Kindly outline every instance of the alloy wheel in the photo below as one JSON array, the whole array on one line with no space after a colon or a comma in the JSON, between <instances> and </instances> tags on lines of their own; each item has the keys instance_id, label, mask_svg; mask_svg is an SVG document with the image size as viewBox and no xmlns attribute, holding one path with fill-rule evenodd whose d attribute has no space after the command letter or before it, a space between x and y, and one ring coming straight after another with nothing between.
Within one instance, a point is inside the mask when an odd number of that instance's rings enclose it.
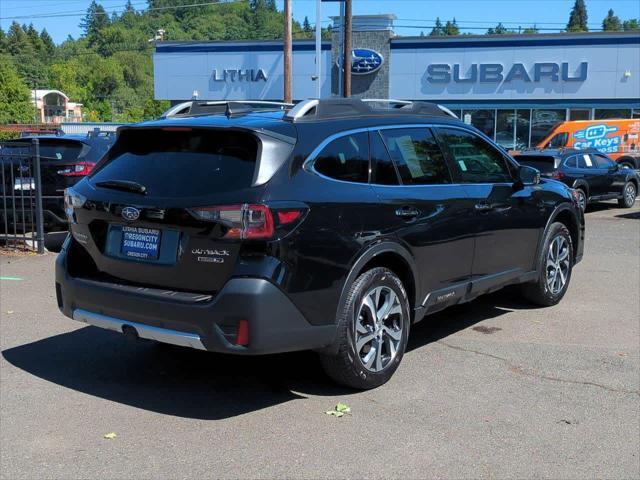
<instances>
[{"instance_id":1,"label":"alloy wheel","mask_svg":"<svg viewBox=\"0 0 640 480\"><path fill-rule=\"evenodd\" d=\"M587 199L586 201L586 195L583 190L579 189L577 190L578 198L578 204L580 208L584 211L586 208Z\"/></svg>"},{"instance_id":2,"label":"alloy wheel","mask_svg":"<svg viewBox=\"0 0 640 480\"><path fill-rule=\"evenodd\" d=\"M385 286L377 286L368 291L361 301L355 320L355 350L365 368L373 372L380 372L390 365L397 355L402 338L405 319L400 301L397 294L390 288Z\"/></svg>"},{"instance_id":3,"label":"alloy wheel","mask_svg":"<svg viewBox=\"0 0 640 480\"><path fill-rule=\"evenodd\" d=\"M635 201L636 195L636 191L635 186L632 184L634 183L630 183L626 186L624 194L625 198L625 203L628 205L632 205Z\"/></svg>"},{"instance_id":4,"label":"alloy wheel","mask_svg":"<svg viewBox=\"0 0 640 480\"><path fill-rule=\"evenodd\" d=\"M552 241L549 246L546 265L546 281L548 290L554 295L559 294L565 286L568 280L570 264L569 251L569 244L566 238L561 235L557 235Z\"/></svg>"}]
</instances>

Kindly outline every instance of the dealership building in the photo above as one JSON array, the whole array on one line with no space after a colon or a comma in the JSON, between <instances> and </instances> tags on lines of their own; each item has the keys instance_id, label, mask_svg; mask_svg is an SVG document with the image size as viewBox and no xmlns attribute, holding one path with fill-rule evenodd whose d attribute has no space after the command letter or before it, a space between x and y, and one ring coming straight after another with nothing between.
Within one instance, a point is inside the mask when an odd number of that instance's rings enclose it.
<instances>
[{"instance_id":1,"label":"dealership building","mask_svg":"<svg viewBox=\"0 0 640 480\"><path fill-rule=\"evenodd\" d=\"M353 97L402 99L432 101L444 105L507 148L535 146L558 121L616 118L640 118L640 33L633 32L441 37L401 37L394 34L394 15L354 16L353 22L352 91ZM159 42L154 55L155 98L175 102L197 98L201 100L240 99L282 100L283 96L283 42L257 41L237 42ZM321 78L315 76L315 42L311 40L293 41L293 95L295 100L316 97L318 80L323 98L339 94L340 28L334 28L331 41L326 40L321 43Z\"/></svg>"}]
</instances>

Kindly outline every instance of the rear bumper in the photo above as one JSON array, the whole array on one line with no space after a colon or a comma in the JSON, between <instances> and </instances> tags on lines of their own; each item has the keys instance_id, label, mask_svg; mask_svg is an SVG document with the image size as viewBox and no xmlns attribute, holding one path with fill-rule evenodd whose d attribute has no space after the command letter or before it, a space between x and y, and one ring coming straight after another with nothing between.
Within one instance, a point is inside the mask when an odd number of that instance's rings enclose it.
<instances>
[{"instance_id":1,"label":"rear bumper","mask_svg":"<svg viewBox=\"0 0 640 480\"><path fill-rule=\"evenodd\" d=\"M314 326L307 321L296 307L280 289L267 280L258 278L231 278L215 296L184 294L153 289L127 286L71 277L66 270L66 252L64 248L56 262L56 291L60 310L66 316L91 325L121 332L135 330L138 336L168 343L216 352L251 355L324 348L334 341L335 325ZM239 320L247 320L249 328L249 345L243 346L234 344Z\"/></svg>"}]
</instances>

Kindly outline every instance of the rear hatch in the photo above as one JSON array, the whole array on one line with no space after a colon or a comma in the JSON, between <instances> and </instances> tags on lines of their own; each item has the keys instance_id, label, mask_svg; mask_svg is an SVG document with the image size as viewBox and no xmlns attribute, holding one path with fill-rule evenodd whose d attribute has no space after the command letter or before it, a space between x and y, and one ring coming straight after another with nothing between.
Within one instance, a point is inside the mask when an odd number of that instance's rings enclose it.
<instances>
[{"instance_id":1,"label":"rear hatch","mask_svg":"<svg viewBox=\"0 0 640 480\"><path fill-rule=\"evenodd\" d=\"M256 184L261 142L259 136L247 131L224 129L198 129L175 127L159 128L131 128L121 131L117 142L86 180L75 186L66 203L74 205L72 230L75 238L86 249L95 265L95 273L105 279L177 290L212 293L220 289L232 273L242 248L257 248L273 237L275 229L273 212L259 203L265 186Z\"/></svg>"}]
</instances>

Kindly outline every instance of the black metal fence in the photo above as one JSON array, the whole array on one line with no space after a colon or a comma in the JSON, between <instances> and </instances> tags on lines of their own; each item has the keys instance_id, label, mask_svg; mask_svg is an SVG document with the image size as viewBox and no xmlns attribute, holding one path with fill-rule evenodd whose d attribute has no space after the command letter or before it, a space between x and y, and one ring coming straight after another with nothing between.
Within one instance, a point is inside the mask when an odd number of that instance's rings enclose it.
<instances>
[{"instance_id":1,"label":"black metal fence","mask_svg":"<svg viewBox=\"0 0 640 480\"><path fill-rule=\"evenodd\" d=\"M35 250L39 253L44 253L44 230L40 152L39 139L31 139L30 142L21 141L17 142L0 142L0 159L1 183L0 188L2 196L0 203L0 245L15 249Z\"/></svg>"}]
</instances>

